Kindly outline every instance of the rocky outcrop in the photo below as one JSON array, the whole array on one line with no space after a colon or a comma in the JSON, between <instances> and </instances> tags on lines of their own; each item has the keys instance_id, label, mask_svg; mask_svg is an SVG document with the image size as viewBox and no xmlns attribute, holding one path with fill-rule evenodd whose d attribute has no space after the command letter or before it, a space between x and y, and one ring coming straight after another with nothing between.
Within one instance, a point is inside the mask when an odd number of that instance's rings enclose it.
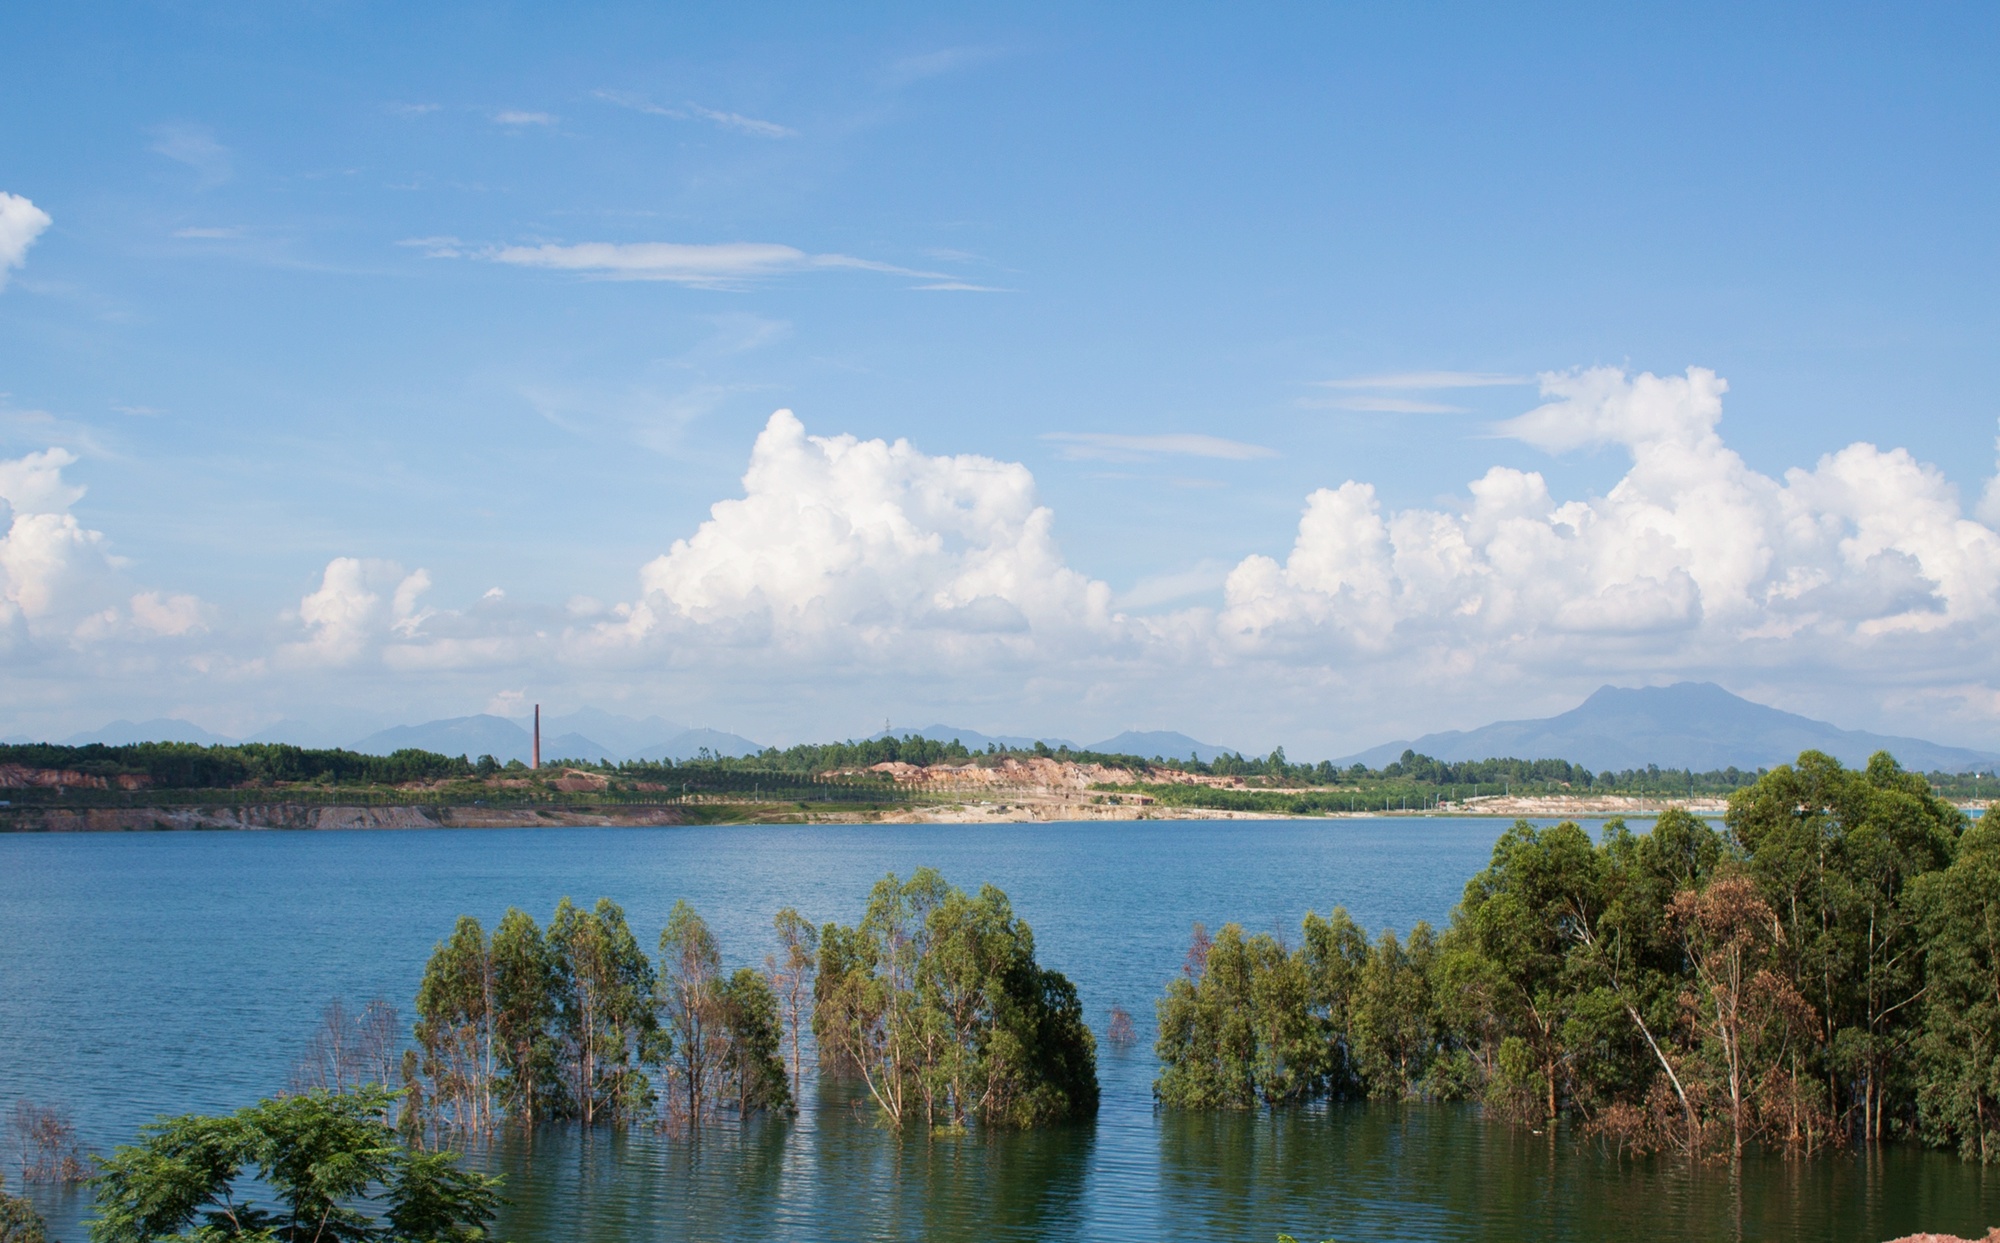
<instances>
[{"instance_id":1,"label":"rocky outcrop","mask_svg":"<svg viewBox=\"0 0 2000 1243\"><path fill-rule=\"evenodd\" d=\"M86 774L74 770L37 768L16 764L0 764L0 789L51 788L78 788L99 789L114 788L131 790L150 787L151 779L147 774L118 774L110 778Z\"/></svg>"},{"instance_id":2,"label":"rocky outcrop","mask_svg":"<svg viewBox=\"0 0 2000 1243\"><path fill-rule=\"evenodd\" d=\"M1970 1239L1954 1235L1927 1233L1908 1235L1891 1241L1891 1243L2000 1243L2000 1228L1989 1228L1986 1234L1975 1239Z\"/></svg>"}]
</instances>

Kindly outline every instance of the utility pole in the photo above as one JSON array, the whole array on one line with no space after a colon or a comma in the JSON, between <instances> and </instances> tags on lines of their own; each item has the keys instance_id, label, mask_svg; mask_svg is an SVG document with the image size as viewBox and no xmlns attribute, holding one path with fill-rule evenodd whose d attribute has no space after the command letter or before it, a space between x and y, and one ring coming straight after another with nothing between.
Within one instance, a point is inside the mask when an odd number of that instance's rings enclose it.
<instances>
[{"instance_id":1,"label":"utility pole","mask_svg":"<svg viewBox=\"0 0 2000 1243\"><path fill-rule=\"evenodd\" d=\"M539 712L539 704L535 703L533 711L533 727L531 761L531 769L540 769L541 744Z\"/></svg>"}]
</instances>

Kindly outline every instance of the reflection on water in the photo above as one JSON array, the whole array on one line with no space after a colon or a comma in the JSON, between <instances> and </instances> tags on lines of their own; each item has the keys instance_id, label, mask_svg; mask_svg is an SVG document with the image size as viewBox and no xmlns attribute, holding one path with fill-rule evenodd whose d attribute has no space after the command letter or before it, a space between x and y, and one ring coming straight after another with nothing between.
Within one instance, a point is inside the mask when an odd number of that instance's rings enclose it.
<instances>
[{"instance_id":1,"label":"reflection on water","mask_svg":"<svg viewBox=\"0 0 2000 1243\"><path fill-rule=\"evenodd\" d=\"M796 1119L759 1117L740 1128L726 1123L674 1138L650 1131L586 1134L562 1126L506 1135L471 1159L507 1179L509 1206L498 1225L501 1236L518 1240L881 1239L1079 1240L1087 1238L1085 1202L1096 1128L1077 1125L1029 1134L896 1136L874 1125L862 1099L829 1087Z\"/></svg>"},{"instance_id":2,"label":"reflection on water","mask_svg":"<svg viewBox=\"0 0 2000 1243\"><path fill-rule=\"evenodd\" d=\"M731 967L761 964L773 911L793 905L817 919L854 920L874 879L929 863L959 885L1000 884L1035 930L1039 959L1076 981L1099 1033L1103 1108L1096 1123L1020 1135L900 1137L875 1127L865 1106L840 1085L809 1087L802 1115L682 1136L550 1128L502 1135L471 1160L508 1177L500 1236L521 1243L567 1240L1001 1240L1320 1239L1677 1241L1759 1239L1872 1243L1921 1229L1977 1234L2000 1221L2000 1177L1942 1155L1903 1148L1803 1162L1772 1159L1690 1169L1669 1159L1615 1162L1586 1142L1489 1125L1467 1107L1330 1106L1275 1115L1160 1115L1151 1108L1151 1001L1180 966L1190 920L1295 930L1304 911L1343 903L1370 929L1447 919L1465 879L1486 863L1499 821L1342 821L1016 825L1001 829L924 826L0 836L0 1116L21 1096L66 1101L87 1144L103 1151L157 1112L226 1111L279 1089L328 997L410 999L431 946L465 912L493 923L509 904L546 914L560 895L618 897L647 943L680 897L708 916ZM59 1238L80 1243L87 1195L31 1188ZM1101 1042L1111 1004L1132 1011L1139 1042L1122 1050Z\"/></svg>"}]
</instances>

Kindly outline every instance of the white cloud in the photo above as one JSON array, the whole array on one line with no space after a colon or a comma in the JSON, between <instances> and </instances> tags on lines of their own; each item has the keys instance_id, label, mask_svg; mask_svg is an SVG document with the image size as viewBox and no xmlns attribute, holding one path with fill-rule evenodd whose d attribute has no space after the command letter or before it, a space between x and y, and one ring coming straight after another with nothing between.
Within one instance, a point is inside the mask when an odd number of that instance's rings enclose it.
<instances>
[{"instance_id":1,"label":"white cloud","mask_svg":"<svg viewBox=\"0 0 2000 1243\"><path fill-rule=\"evenodd\" d=\"M1276 457L1276 451L1264 446L1196 433L1126 434L1082 432L1043 433L1042 439L1059 443L1062 458L1075 460L1135 461L1170 455L1229 460L1247 460Z\"/></svg>"},{"instance_id":2,"label":"white cloud","mask_svg":"<svg viewBox=\"0 0 2000 1243\"><path fill-rule=\"evenodd\" d=\"M241 227L188 227L175 230L172 236L179 239L212 240L226 240L240 238L245 233Z\"/></svg>"},{"instance_id":3,"label":"white cloud","mask_svg":"<svg viewBox=\"0 0 2000 1243\"><path fill-rule=\"evenodd\" d=\"M310 634L305 641L288 645L287 653L314 663L349 664L392 636L413 637L430 614L418 609L418 597L432 585L428 573L421 569L408 573L392 561L342 557L331 560L323 572L320 588L302 598L296 613Z\"/></svg>"},{"instance_id":4,"label":"white cloud","mask_svg":"<svg viewBox=\"0 0 2000 1243\"><path fill-rule=\"evenodd\" d=\"M151 147L154 152L191 168L199 175L199 186L209 188L227 182L233 174L233 162L229 149L216 140L211 130L204 126L180 123L157 126L151 131L155 139Z\"/></svg>"},{"instance_id":5,"label":"white cloud","mask_svg":"<svg viewBox=\"0 0 2000 1243\"><path fill-rule=\"evenodd\" d=\"M26 197L0 191L0 288L4 288L10 270L23 266L28 249L52 222L51 217Z\"/></svg>"},{"instance_id":6,"label":"white cloud","mask_svg":"<svg viewBox=\"0 0 2000 1243\"><path fill-rule=\"evenodd\" d=\"M664 107L636 93L598 89L594 94L597 98L609 103L643 113L679 120L704 120L725 128L763 138L789 138L797 136L797 131L787 126L734 112L709 108L691 102L679 108Z\"/></svg>"},{"instance_id":7,"label":"white cloud","mask_svg":"<svg viewBox=\"0 0 2000 1243\"><path fill-rule=\"evenodd\" d=\"M1528 668L1588 675L1595 669L1837 664L1854 670L1922 666L1937 653L1894 643L1896 637L1954 629L1987 638L2000 620L2000 534L1962 516L1950 483L1906 452L1857 443L1777 480L1750 469L1718 435L1724 381L1700 367L1668 377L1599 368L1542 377L1546 404L1500 426L1501 433L1552 452L1606 444L1622 446L1632 458L1629 472L1603 496L1557 502L1541 474L1496 466L1471 484L1459 509L1385 512L1372 485L1353 481L1311 495L1287 560L1248 557L1230 574L1220 632L1243 652L1321 652L1330 661L1404 659L1445 676Z\"/></svg>"},{"instance_id":8,"label":"white cloud","mask_svg":"<svg viewBox=\"0 0 2000 1243\"><path fill-rule=\"evenodd\" d=\"M657 280L709 287L729 286L753 279L817 269L856 269L927 278L941 275L839 254L811 254L783 244L759 243L684 244L680 243L592 243L509 246L483 251L481 257L508 264L588 273L614 279Z\"/></svg>"},{"instance_id":9,"label":"white cloud","mask_svg":"<svg viewBox=\"0 0 2000 1243\"><path fill-rule=\"evenodd\" d=\"M0 592L0 641L8 645L30 638L89 644L116 638L183 637L205 628L207 606L191 595L145 591L121 599L131 588L121 584L123 561L112 555L103 533L84 527L69 509L84 497L84 487L67 482L61 473L79 459L63 448L53 448L12 460L0 460Z\"/></svg>"},{"instance_id":10,"label":"white cloud","mask_svg":"<svg viewBox=\"0 0 2000 1243\"><path fill-rule=\"evenodd\" d=\"M197 597L186 594L172 594L154 591L135 594L129 602L134 623L145 630L164 636L181 636L204 628L205 605Z\"/></svg>"},{"instance_id":11,"label":"white cloud","mask_svg":"<svg viewBox=\"0 0 2000 1243\"><path fill-rule=\"evenodd\" d=\"M796 131L783 125L742 115L738 113L716 110L689 103L688 108L692 114L726 128L760 137L773 138L787 138L796 136Z\"/></svg>"},{"instance_id":12,"label":"white cloud","mask_svg":"<svg viewBox=\"0 0 2000 1243\"><path fill-rule=\"evenodd\" d=\"M504 110L492 116L495 123L512 127L536 126L551 127L557 123L557 117L545 112L518 110Z\"/></svg>"},{"instance_id":13,"label":"white cloud","mask_svg":"<svg viewBox=\"0 0 2000 1243\"><path fill-rule=\"evenodd\" d=\"M1043 643L1112 634L1109 588L1067 567L1053 541L1053 513L1036 503L1032 476L1023 466L971 455L929 457L906 442L810 436L789 410L773 414L754 445L741 499L718 502L699 529L641 570L642 598L586 633L598 647L644 640L657 633L705 633L713 639L807 651L831 649L896 658L971 647L1024 653Z\"/></svg>"}]
</instances>

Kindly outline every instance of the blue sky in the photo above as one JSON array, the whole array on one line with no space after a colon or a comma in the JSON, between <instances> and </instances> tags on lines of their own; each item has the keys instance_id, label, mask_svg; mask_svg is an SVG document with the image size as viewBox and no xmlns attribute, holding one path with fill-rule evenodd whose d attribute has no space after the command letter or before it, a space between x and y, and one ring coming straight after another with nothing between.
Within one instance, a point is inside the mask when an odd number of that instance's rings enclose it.
<instances>
[{"instance_id":1,"label":"blue sky","mask_svg":"<svg viewBox=\"0 0 2000 1243\"><path fill-rule=\"evenodd\" d=\"M180 715L239 737L286 718L328 741L381 724L539 701L689 719L776 741L863 731L887 717L1078 737L1166 727L1237 745L1336 755L1395 735L1563 708L1597 685L1697 677L1840 722L2000 746L1985 486L1994 466L1996 15L1989 7L1681 9L1398 7L905 8L327 5L49 5L0 15L0 192L28 202L0 232L0 454L48 485L15 484L4 732L63 733L118 716ZM1495 469L1539 475L1549 499L1531 520L1582 541L1556 510L1643 493L1650 510L1601 514L1592 550L1512 559L1474 515L1471 484ZM767 458L789 510L727 524L710 507L744 494L755 442L781 407L812 437L909 442L915 456L864 463L775 430ZM1688 503L1688 477L1642 460L1658 426L1681 427L1680 449L1729 453L1741 502ZM1459 522L1471 562L1425 579L1443 546L1398 513ZM1381 514L1380 556L1301 529L1311 511L1353 533ZM1029 480L995 500L961 454L1017 465ZM1594 430L1531 434L1509 420L1553 403ZM885 543L813 540L868 529L886 504L915 526ZM1640 398L1639 425L1609 415L1649 373L1687 387ZM929 510L940 489L959 509L998 506L975 530ZM1628 388L1541 386L1610 367ZM1352 480L1372 489L1369 505L1308 499ZM1717 417L1706 410L1693 366L1727 381ZM1879 452L1828 475L1818 464L1859 441ZM1288 568L1282 590L1258 585L1262 557ZM1736 512L1734 545L1695 528Z\"/></svg>"}]
</instances>

